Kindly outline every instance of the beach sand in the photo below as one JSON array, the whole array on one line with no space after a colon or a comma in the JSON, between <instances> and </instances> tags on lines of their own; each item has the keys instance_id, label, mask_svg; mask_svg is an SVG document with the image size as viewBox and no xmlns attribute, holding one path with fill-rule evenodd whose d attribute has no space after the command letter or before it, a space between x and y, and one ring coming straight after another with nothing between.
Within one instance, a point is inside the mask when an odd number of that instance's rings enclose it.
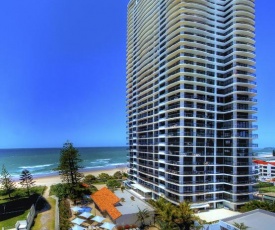
<instances>
[{"instance_id":1,"label":"beach sand","mask_svg":"<svg viewBox=\"0 0 275 230\"><path fill-rule=\"evenodd\" d=\"M61 179L59 175L53 175L55 176L50 175L52 176L34 177L35 185L40 186L38 185L48 186L48 187L54 184L62 183ZM81 172L85 175L91 174L95 176L97 176L101 173L106 173L110 175L112 175L116 172L118 171L125 172L127 171L127 168L125 167L116 167L118 168L106 169L101 169L97 170L87 171ZM18 181L15 182L18 183Z\"/></svg>"}]
</instances>

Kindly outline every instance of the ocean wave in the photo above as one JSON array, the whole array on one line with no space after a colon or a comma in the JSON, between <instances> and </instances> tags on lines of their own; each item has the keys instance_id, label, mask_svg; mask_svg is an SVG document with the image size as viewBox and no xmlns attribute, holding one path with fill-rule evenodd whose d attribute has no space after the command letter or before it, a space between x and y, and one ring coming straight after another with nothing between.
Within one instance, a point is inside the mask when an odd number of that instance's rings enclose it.
<instances>
[{"instance_id":1,"label":"ocean wave","mask_svg":"<svg viewBox=\"0 0 275 230\"><path fill-rule=\"evenodd\" d=\"M102 163L100 164L105 163L105 164L110 163L108 162L112 159L98 159L94 161L89 162L92 164L95 164Z\"/></svg>"},{"instance_id":2,"label":"ocean wave","mask_svg":"<svg viewBox=\"0 0 275 230\"><path fill-rule=\"evenodd\" d=\"M105 166L87 166L89 167L84 167L84 170L87 169L100 168L105 168Z\"/></svg>"},{"instance_id":3,"label":"ocean wave","mask_svg":"<svg viewBox=\"0 0 275 230\"><path fill-rule=\"evenodd\" d=\"M97 159L97 161L110 161L112 159L109 158L105 158L107 159Z\"/></svg>"},{"instance_id":4,"label":"ocean wave","mask_svg":"<svg viewBox=\"0 0 275 230\"><path fill-rule=\"evenodd\" d=\"M126 166L128 164L124 162L125 163L113 163L109 165L116 166Z\"/></svg>"},{"instance_id":5,"label":"ocean wave","mask_svg":"<svg viewBox=\"0 0 275 230\"><path fill-rule=\"evenodd\" d=\"M111 163L113 164L104 165L90 166L86 166L85 165L84 170L86 169L101 168L107 168L105 169L111 168L115 168L115 166L125 166L126 168L127 163Z\"/></svg>"},{"instance_id":6,"label":"ocean wave","mask_svg":"<svg viewBox=\"0 0 275 230\"><path fill-rule=\"evenodd\" d=\"M45 165L41 165L29 166L21 166L18 168L23 169L29 169L42 168L49 167L53 165L54 164L43 164Z\"/></svg>"}]
</instances>

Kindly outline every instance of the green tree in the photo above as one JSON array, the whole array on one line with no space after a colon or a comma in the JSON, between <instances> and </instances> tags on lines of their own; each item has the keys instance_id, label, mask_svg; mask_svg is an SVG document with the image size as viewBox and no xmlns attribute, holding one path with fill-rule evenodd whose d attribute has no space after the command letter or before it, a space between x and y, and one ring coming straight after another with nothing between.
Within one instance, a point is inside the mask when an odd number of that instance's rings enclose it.
<instances>
[{"instance_id":1,"label":"green tree","mask_svg":"<svg viewBox=\"0 0 275 230\"><path fill-rule=\"evenodd\" d=\"M53 185L51 187L51 194L52 194L56 195L59 199L60 200L61 200L67 197L69 193L69 189L67 184L57 183L59 184Z\"/></svg>"},{"instance_id":2,"label":"green tree","mask_svg":"<svg viewBox=\"0 0 275 230\"><path fill-rule=\"evenodd\" d=\"M125 188L126 187L122 185L120 188L121 188L122 194L124 192Z\"/></svg>"},{"instance_id":3,"label":"green tree","mask_svg":"<svg viewBox=\"0 0 275 230\"><path fill-rule=\"evenodd\" d=\"M123 176L121 172L122 171L118 171L114 173L113 178L118 179L122 179L122 175Z\"/></svg>"},{"instance_id":4,"label":"green tree","mask_svg":"<svg viewBox=\"0 0 275 230\"><path fill-rule=\"evenodd\" d=\"M8 193L8 195L11 200L11 194L14 190L15 188L15 184L12 179L10 174L9 173L6 169L4 165L2 167L2 171L0 177L0 181L1 187L4 191L7 195Z\"/></svg>"},{"instance_id":5,"label":"green tree","mask_svg":"<svg viewBox=\"0 0 275 230\"><path fill-rule=\"evenodd\" d=\"M242 212L246 212L251 211L257 209L261 209L273 212L275 212L275 204L272 203L267 201L253 200L246 203L246 204L241 207L240 211Z\"/></svg>"},{"instance_id":6,"label":"green tree","mask_svg":"<svg viewBox=\"0 0 275 230\"><path fill-rule=\"evenodd\" d=\"M34 187L35 181L34 182L33 177L31 173L26 169L24 170L23 170L20 176L20 182L21 186L26 188L27 190L28 196L30 196L30 189L33 185Z\"/></svg>"},{"instance_id":7,"label":"green tree","mask_svg":"<svg viewBox=\"0 0 275 230\"><path fill-rule=\"evenodd\" d=\"M94 175L88 174L90 175L86 175L83 180L83 182L89 185L91 185L97 181L97 179Z\"/></svg>"},{"instance_id":8,"label":"green tree","mask_svg":"<svg viewBox=\"0 0 275 230\"><path fill-rule=\"evenodd\" d=\"M69 230L72 225L70 221L69 220L71 217L70 205L67 199L62 199L59 203L59 229L62 230Z\"/></svg>"},{"instance_id":9,"label":"green tree","mask_svg":"<svg viewBox=\"0 0 275 230\"><path fill-rule=\"evenodd\" d=\"M157 224L158 226L159 224L162 225L158 227L162 228L163 225L168 226L168 229L173 229L175 228L175 224L173 220L174 219L175 211L175 206L163 198L161 197L157 200L152 200L148 202L154 207L155 211L155 216Z\"/></svg>"},{"instance_id":10,"label":"green tree","mask_svg":"<svg viewBox=\"0 0 275 230\"><path fill-rule=\"evenodd\" d=\"M154 226L160 230L174 230L179 228L177 226L167 222L163 221L159 219L156 220L156 226Z\"/></svg>"},{"instance_id":11,"label":"green tree","mask_svg":"<svg viewBox=\"0 0 275 230\"><path fill-rule=\"evenodd\" d=\"M178 207L177 205L175 208L174 214L175 213L174 217L174 221L177 225L179 228L181 230L186 229L184 230L189 230L194 224L194 222L199 220L199 219L195 214L193 210L193 209L190 208L190 203L188 202L181 202Z\"/></svg>"},{"instance_id":12,"label":"green tree","mask_svg":"<svg viewBox=\"0 0 275 230\"><path fill-rule=\"evenodd\" d=\"M121 183L119 181L112 179L110 180L108 180L106 184L108 188L109 188L113 190L116 188L120 187Z\"/></svg>"},{"instance_id":13,"label":"green tree","mask_svg":"<svg viewBox=\"0 0 275 230\"><path fill-rule=\"evenodd\" d=\"M140 222L142 230L145 226L145 223L146 219L150 217L150 213L149 213L148 209L145 209L141 210L138 206L139 212L137 214L137 221L135 222Z\"/></svg>"},{"instance_id":14,"label":"green tree","mask_svg":"<svg viewBox=\"0 0 275 230\"><path fill-rule=\"evenodd\" d=\"M193 227L195 221L199 221L200 220L196 215L195 217L194 211L190 208L190 204L187 202L181 202L178 207L167 201L163 198L162 197L155 201L150 201L150 204L155 208L156 218L159 222L160 224L165 223L166 226L169 226L169 229L174 229L174 228L178 229L183 230L183 229L188 230L192 227Z\"/></svg>"},{"instance_id":15,"label":"green tree","mask_svg":"<svg viewBox=\"0 0 275 230\"><path fill-rule=\"evenodd\" d=\"M110 179L111 179L111 176L109 174L105 173L100 173L98 176L99 180L105 182Z\"/></svg>"},{"instance_id":16,"label":"green tree","mask_svg":"<svg viewBox=\"0 0 275 230\"><path fill-rule=\"evenodd\" d=\"M61 176L62 181L66 183L69 186L70 194L73 197L75 202L76 194L76 189L81 181L83 177L83 174L79 172L79 169L83 167L79 166L82 161L78 152L78 150L73 147L73 144L67 141L63 146L63 147L60 152L60 156L59 163L58 167L54 170L59 171L59 175Z\"/></svg>"},{"instance_id":17,"label":"green tree","mask_svg":"<svg viewBox=\"0 0 275 230\"><path fill-rule=\"evenodd\" d=\"M234 226L240 230L248 230L246 229L250 228L243 223L240 223L234 222L233 225Z\"/></svg>"}]
</instances>

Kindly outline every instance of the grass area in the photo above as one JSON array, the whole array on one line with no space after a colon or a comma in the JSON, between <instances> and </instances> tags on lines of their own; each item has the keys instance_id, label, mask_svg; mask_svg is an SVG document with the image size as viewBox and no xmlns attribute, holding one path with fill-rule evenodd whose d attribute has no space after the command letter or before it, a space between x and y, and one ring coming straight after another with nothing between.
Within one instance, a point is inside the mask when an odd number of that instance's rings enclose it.
<instances>
[{"instance_id":1,"label":"grass area","mask_svg":"<svg viewBox=\"0 0 275 230\"><path fill-rule=\"evenodd\" d=\"M259 188L259 192L262 193L266 193L271 192L275 193L275 186L271 187L265 187Z\"/></svg>"},{"instance_id":2,"label":"grass area","mask_svg":"<svg viewBox=\"0 0 275 230\"><path fill-rule=\"evenodd\" d=\"M15 199L26 198L27 196L27 190L23 188L16 188L11 194L11 200L17 200ZM31 187L30 193L33 194L35 193L36 194L42 195L46 188L46 186L36 186L32 188ZM3 192L3 190L0 190L0 204L2 204L8 202L10 200L8 195Z\"/></svg>"},{"instance_id":3,"label":"grass area","mask_svg":"<svg viewBox=\"0 0 275 230\"><path fill-rule=\"evenodd\" d=\"M51 207L51 209L46 211L48 214L48 219L46 223L42 223L41 218L43 214L46 214L43 212L38 214L35 220L34 225L32 228L32 230L40 230L43 228L41 227L46 227L48 229L55 229L55 210L56 200L50 197L46 199L49 204Z\"/></svg>"},{"instance_id":4,"label":"grass area","mask_svg":"<svg viewBox=\"0 0 275 230\"><path fill-rule=\"evenodd\" d=\"M24 213L18 216L2 221L0 221L0 228L5 227L15 227L15 225L18 220L22 220L26 219L27 215L29 211L30 210L26 210Z\"/></svg>"},{"instance_id":5,"label":"grass area","mask_svg":"<svg viewBox=\"0 0 275 230\"><path fill-rule=\"evenodd\" d=\"M266 193L271 192L275 193L275 186L271 183L263 182L259 182L258 186L257 186L259 190L260 193Z\"/></svg>"},{"instance_id":6,"label":"grass area","mask_svg":"<svg viewBox=\"0 0 275 230\"><path fill-rule=\"evenodd\" d=\"M0 230L1 228L2 227L14 227L17 221L26 219L26 217L32 204L36 202L37 198L43 193L46 187L44 186L36 186L31 189L31 194L32 194L29 198L27 195L26 189L20 188L16 188L11 195L11 200L1 189L0 194Z\"/></svg>"}]
</instances>

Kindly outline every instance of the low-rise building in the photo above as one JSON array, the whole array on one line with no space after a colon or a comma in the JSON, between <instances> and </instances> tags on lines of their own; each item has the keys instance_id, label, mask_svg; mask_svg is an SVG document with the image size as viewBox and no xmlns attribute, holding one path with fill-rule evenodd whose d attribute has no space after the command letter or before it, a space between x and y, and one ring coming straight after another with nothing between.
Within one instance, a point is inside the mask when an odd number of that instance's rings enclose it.
<instances>
[{"instance_id":1,"label":"low-rise building","mask_svg":"<svg viewBox=\"0 0 275 230\"><path fill-rule=\"evenodd\" d=\"M123 190L117 190L113 192L105 187L91 195L91 198L95 204L97 209L99 210L104 217L108 217L112 220L114 224L119 225L130 225L134 224L138 225L142 224L138 221L138 215L139 211L148 210L150 217L145 220L145 224L153 223L154 210L149 204L145 202L133 193L132 193L127 190L121 191Z\"/></svg>"},{"instance_id":2,"label":"low-rise building","mask_svg":"<svg viewBox=\"0 0 275 230\"><path fill-rule=\"evenodd\" d=\"M256 166L259 173L259 177L261 178L268 179L275 178L275 161L273 159L267 160L269 159L264 160L260 159L256 159L252 161Z\"/></svg>"},{"instance_id":3,"label":"low-rise building","mask_svg":"<svg viewBox=\"0 0 275 230\"><path fill-rule=\"evenodd\" d=\"M258 209L238 215L223 219L219 221L220 229L223 230L239 230L239 228L235 227L234 224L236 223L240 224L243 223L243 225L247 226L249 230L261 230L259 229L266 230L274 230L275 218L275 213L267 211L261 209Z\"/></svg>"}]
</instances>

